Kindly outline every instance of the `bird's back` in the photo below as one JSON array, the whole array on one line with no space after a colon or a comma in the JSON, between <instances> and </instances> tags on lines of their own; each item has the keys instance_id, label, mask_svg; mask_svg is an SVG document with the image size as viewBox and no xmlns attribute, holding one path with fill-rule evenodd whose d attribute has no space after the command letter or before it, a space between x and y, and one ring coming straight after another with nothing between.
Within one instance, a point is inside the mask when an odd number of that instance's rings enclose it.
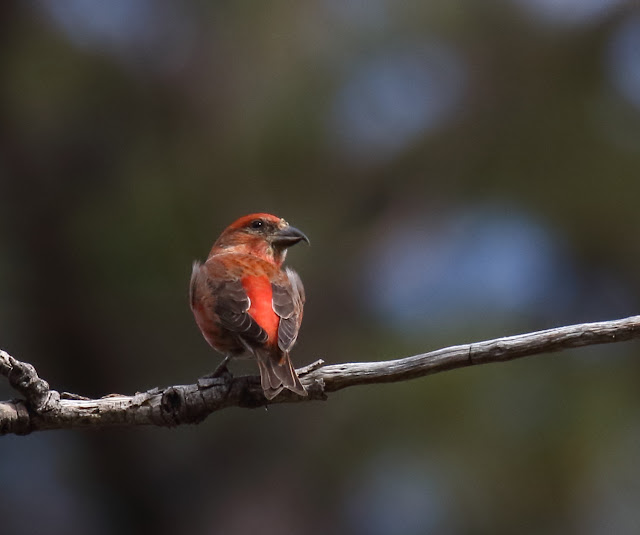
<instances>
[{"instance_id":1,"label":"bird's back","mask_svg":"<svg viewBox=\"0 0 640 535\"><path fill-rule=\"evenodd\" d=\"M217 350L226 353L238 354L246 350L246 345L259 342L276 353L278 349L278 331L281 319L273 308L273 287L290 287L291 283L285 273L271 263L249 254L230 253L213 255L203 264L194 264L190 287L191 305L197 323L209 344ZM225 327L225 316L228 321ZM255 325L252 331L251 324Z\"/></svg>"}]
</instances>

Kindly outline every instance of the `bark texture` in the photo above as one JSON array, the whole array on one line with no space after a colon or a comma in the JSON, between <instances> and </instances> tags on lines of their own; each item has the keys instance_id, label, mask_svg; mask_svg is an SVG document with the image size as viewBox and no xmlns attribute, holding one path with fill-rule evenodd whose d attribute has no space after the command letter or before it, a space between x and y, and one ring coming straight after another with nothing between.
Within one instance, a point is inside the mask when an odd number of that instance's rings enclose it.
<instances>
[{"instance_id":1,"label":"bark texture","mask_svg":"<svg viewBox=\"0 0 640 535\"><path fill-rule=\"evenodd\" d=\"M269 404L326 400L327 394L352 386L403 381L457 368L510 360L522 357L596 344L620 342L640 337L640 315L623 319L567 326L469 344L448 347L427 353L389 361L348 363L325 366L321 360L297 371L308 392L308 397L299 396L286 390L267 403L257 376L201 378L194 384L155 388L129 396L113 394L97 399L91 399L50 389L48 383L39 377L31 364L19 361L0 349L0 374L6 377L13 388L21 395L21 399L0 402L0 434L26 434L40 430L142 425L173 426L199 423L211 413L229 407L255 408Z\"/></svg>"}]
</instances>

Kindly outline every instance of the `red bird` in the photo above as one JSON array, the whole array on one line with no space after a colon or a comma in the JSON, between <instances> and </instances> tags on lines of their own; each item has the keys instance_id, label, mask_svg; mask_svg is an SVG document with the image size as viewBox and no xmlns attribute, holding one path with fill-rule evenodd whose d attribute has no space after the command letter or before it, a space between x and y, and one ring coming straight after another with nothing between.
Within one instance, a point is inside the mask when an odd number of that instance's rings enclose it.
<instances>
[{"instance_id":1,"label":"red bird","mask_svg":"<svg viewBox=\"0 0 640 535\"><path fill-rule=\"evenodd\" d=\"M214 244L205 263L194 262L190 286L190 304L197 324L207 342L215 349L226 356L223 367L230 357L246 354L256 358L260 372L262 388L267 399L271 400L285 388L301 395L307 395L291 363L289 353L297 338L302 319L305 294L300 277L290 268L281 269L288 248L301 241L310 242L305 234L288 224L285 220L266 213L257 213L240 218L225 229Z\"/></svg>"}]
</instances>

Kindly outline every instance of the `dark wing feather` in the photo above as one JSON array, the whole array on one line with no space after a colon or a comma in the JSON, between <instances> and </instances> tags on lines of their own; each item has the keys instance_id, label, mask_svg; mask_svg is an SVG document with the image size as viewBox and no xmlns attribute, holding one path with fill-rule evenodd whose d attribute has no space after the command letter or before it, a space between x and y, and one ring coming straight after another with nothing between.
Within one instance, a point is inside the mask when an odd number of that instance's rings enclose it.
<instances>
[{"instance_id":1,"label":"dark wing feather","mask_svg":"<svg viewBox=\"0 0 640 535\"><path fill-rule=\"evenodd\" d=\"M288 353L296 341L302 319L303 307L305 300L304 288L300 278L295 271L286 268L285 272L287 279L282 283L272 283L272 291L273 309L280 318L278 333L278 346L283 352Z\"/></svg>"},{"instance_id":2,"label":"dark wing feather","mask_svg":"<svg viewBox=\"0 0 640 535\"><path fill-rule=\"evenodd\" d=\"M197 292L198 284L200 280L203 275L202 265L199 261L194 261L192 265L192 273L190 281L189 292L190 305L192 310L195 310L196 303L197 297L198 299Z\"/></svg>"},{"instance_id":3,"label":"dark wing feather","mask_svg":"<svg viewBox=\"0 0 640 535\"><path fill-rule=\"evenodd\" d=\"M244 341L250 344L255 343L263 343L267 340L268 336L266 332L251 316L248 312L251 303L240 280L232 281L225 280L216 282L209 281L212 292L216 297L215 312L219 319L220 324L226 329L235 333Z\"/></svg>"}]
</instances>

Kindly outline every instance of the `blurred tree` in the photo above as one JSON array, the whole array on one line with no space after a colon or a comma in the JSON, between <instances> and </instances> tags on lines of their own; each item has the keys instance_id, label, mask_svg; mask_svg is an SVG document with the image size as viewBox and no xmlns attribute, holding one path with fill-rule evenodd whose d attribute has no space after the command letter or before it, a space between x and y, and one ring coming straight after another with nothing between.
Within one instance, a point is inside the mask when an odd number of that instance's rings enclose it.
<instances>
[{"instance_id":1,"label":"blurred tree","mask_svg":"<svg viewBox=\"0 0 640 535\"><path fill-rule=\"evenodd\" d=\"M635 96L640 65L637 5L625 0L523 0L406 2L317 0L301 3L91 0L6 2L0 6L0 325L2 347L32 363L55 387L91 396L192 381L217 363L194 327L186 297L191 261L205 255L212 239L230 219L256 210L277 213L306 231L314 245L308 254L292 254L309 294L295 363L381 359L465 341L635 313L640 295L638 220L640 112ZM192 430L50 434L0 442L1 512L6 533L169 532L177 530L247 533L260 520L261 531L364 533L404 515L406 532L511 533L524 530L568 533L637 533L639 488L631 476L637 463L638 362L633 346L588 351L589 358L542 359L439 375L428 382L340 393L337 404L277 407L267 413L230 411ZM56 496L56 501L38 517L28 514L37 496ZM393 317L380 318L380 303L393 303ZM431 523L423 522L420 510L433 511ZM419 494L415 502L387 497Z\"/></svg>"}]
</instances>

